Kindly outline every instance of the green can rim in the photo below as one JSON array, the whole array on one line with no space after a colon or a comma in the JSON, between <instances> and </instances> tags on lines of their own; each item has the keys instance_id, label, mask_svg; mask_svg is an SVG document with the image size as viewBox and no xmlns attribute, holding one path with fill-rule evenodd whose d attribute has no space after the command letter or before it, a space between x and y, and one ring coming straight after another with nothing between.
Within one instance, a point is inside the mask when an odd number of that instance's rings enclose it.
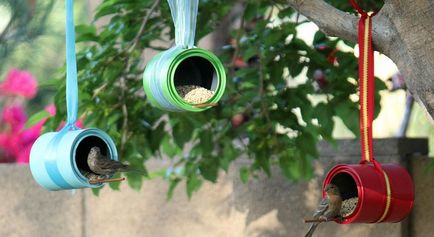
<instances>
[{"instance_id":1,"label":"green can rim","mask_svg":"<svg viewBox=\"0 0 434 237\"><path fill-rule=\"evenodd\" d=\"M186 59L192 57L201 57L205 59L210 62L214 69L216 73L217 79L217 84L214 96L209 100L205 103L216 103L220 100L223 95L225 90L226 80L226 75L224 67L220 60L210 51L199 48L192 48L190 49L185 49L180 52L176 54L169 66L168 73L168 78L165 90L164 91L166 94L168 91L168 98L171 98L171 102L172 102L179 106L183 109L188 111L197 112L203 111L208 109L211 107L199 108L195 108L196 104L192 104L187 102L181 97L179 95L175 87L174 80L175 72L180 63Z\"/></svg>"}]
</instances>

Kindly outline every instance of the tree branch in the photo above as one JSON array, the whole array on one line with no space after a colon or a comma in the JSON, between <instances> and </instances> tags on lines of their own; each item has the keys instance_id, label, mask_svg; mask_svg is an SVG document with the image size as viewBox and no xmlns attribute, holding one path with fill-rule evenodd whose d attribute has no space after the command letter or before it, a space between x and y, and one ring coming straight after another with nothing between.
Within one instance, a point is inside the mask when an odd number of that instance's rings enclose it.
<instances>
[{"instance_id":1,"label":"tree branch","mask_svg":"<svg viewBox=\"0 0 434 237\"><path fill-rule=\"evenodd\" d=\"M132 65L131 61L131 57L132 53L138 46L139 41L141 36L145 31L145 27L152 14L160 3L161 0L155 0L153 4L143 19L143 20L137 33L132 42L127 49L128 55L125 59L126 66L122 76L120 78L120 85L121 89L120 100L122 103L122 108L123 120L122 125L121 146L120 151L121 157L124 156L125 146L128 141L130 134L128 126L129 120L128 122L129 117L126 94L127 94L128 88L126 80L127 75L130 71Z\"/></svg>"},{"instance_id":2,"label":"tree branch","mask_svg":"<svg viewBox=\"0 0 434 237\"><path fill-rule=\"evenodd\" d=\"M153 4L149 10L145 17L144 17L139 29L128 50L128 53L132 53L136 47L138 42L139 42L140 38L144 32L145 31L145 27L152 14L156 9L158 5L159 5L161 0L155 0Z\"/></svg>"},{"instance_id":3,"label":"tree branch","mask_svg":"<svg viewBox=\"0 0 434 237\"><path fill-rule=\"evenodd\" d=\"M318 25L319 28L327 34L331 36L336 36L348 40L355 42L357 41L357 27L358 17L345 12L339 10L325 2L321 0L288 0L289 5Z\"/></svg>"},{"instance_id":4,"label":"tree branch","mask_svg":"<svg viewBox=\"0 0 434 237\"><path fill-rule=\"evenodd\" d=\"M337 37L354 42L357 42L357 30L359 17L339 10L324 1L318 0L288 0L289 5L305 16L318 25L319 28L328 35ZM384 15L383 10L380 10L373 21L373 43L375 49L385 54L389 54L389 42L393 37L395 32L390 28L391 24L388 18Z\"/></svg>"},{"instance_id":5,"label":"tree branch","mask_svg":"<svg viewBox=\"0 0 434 237\"><path fill-rule=\"evenodd\" d=\"M394 61L405 78L406 83L416 100L422 104L433 119L434 117L434 80L432 76L433 67L432 52L429 47L432 41L433 24L431 19L434 6L431 1L427 0L407 1L409 0L385 0L385 4L373 19L373 43L374 49L388 56ZM341 11L321 0L287 0L289 5L318 25L320 29L329 35L338 37L355 42L357 41L357 27L358 17Z\"/></svg>"}]
</instances>

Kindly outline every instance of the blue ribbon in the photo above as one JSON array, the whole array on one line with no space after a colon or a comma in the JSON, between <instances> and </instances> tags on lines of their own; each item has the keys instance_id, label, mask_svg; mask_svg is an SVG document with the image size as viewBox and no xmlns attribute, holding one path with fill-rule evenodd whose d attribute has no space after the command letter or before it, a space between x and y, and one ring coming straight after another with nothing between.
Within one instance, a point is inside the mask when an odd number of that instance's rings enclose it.
<instances>
[{"instance_id":1,"label":"blue ribbon","mask_svg":"<svg viewBox=\"0 0 434 237\"><path fill-rule=\"evenodd\" d=\"M73 6L73 0L66 0L66 65L67 75L66 92L67 114L67 124L75 124L77 119L78 107L78 93L77 70L75 50L75 34L74 29Z\"/></svg>"},{"instance_id":2,"label":"blue ribbon","mask_svg":"<svg viewBox=\"0 0 434 237\"><path fill-rule=\"evenodd\" d=\"M169 5L171 12L172 18L174 22L175 30L175 42L176 46L179 46L185 48L190 48L194 47L194 41L196 28L199 0L168 0Z\"/></svg>"},{"instance_id":3,"label":"blue ribbon","mask_svg":"<svg viewBox=\"0 0 434 237\"><path fill-rule=\"evenodd\" d=\"M48 174L54 183L59 186L65 188L73 188L63 177L57 165L57 158L59 150L58 150L61 140L68 131L79 129L74 125L77 120L78 108L78 91L77 70L75 50L75 37L73 11L73 0L66 0L66 71L66 93L67 115L67 121L65 126L53 138L48 145L48 157L45 163L45 165Z\"/></svg>"}]
</instances>

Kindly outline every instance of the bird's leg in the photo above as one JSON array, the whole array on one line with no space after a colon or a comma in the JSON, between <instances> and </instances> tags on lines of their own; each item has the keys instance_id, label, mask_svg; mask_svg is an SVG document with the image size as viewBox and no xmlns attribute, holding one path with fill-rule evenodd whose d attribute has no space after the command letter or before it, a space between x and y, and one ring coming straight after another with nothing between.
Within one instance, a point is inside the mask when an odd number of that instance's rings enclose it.
<instances>
[{"instance_id":1,"label":"bird's leg","mask_svg":"<svg viewBox=\"0 0 434 237\"><path fill-rule=\"evenodd\" d=\"M326 222L326 220L316 219L306 219L305 218L304 223L317 223Z\"/></svg>"},{"instance_id":2,"label":"bird's leg","mask_svg":"<svg viewBox=\"0 0 434 237\"><path fill-rule=\"evenodd\" d=\"M317 219L304 219L304 223L319 223L333 221L337 220L338 221L343 221L344 218L342 216L338 216L335 218L328 218L325 216L321 216Z\"/></svg>"}]
</instances>

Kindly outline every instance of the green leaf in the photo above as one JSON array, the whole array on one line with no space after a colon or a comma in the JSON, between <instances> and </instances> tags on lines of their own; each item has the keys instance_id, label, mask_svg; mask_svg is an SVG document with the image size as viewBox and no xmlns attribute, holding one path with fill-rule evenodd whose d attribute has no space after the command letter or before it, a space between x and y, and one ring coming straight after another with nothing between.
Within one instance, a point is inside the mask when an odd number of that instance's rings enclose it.
<instances>
[{"instance_id":1,"label":"green leaf","mask_svg":"<svg viewBox=\"0 0 434 237\"><path fill-rule=\"evenodd\" d=\"M212 132L208 130L203 130L199 135L200 141L199 139L199 144L201 147L201 149L205 155L208 154L210 154L213 150L214 144L213 140L213 136Z\"/></svg>"},{"instance_id":2,"label":"green leaf","mask_svg":"<svg viewBox=\"0 0 434 237\"><path fill-rule=\"evenodd\" d=\"M207 180L215 183L217 181L219 164L219 159L216 157L208 156L206 157L201 159L201 161L199 165L199 169L202 176Z\"/></svg>"},{"instance_id":3,"label":"green leaf","mask_svg":"<svg viewBox=\"0 0 434 237\"><path fill-rule=\"evenodd\" d=\"M172 143L169 136L165 136L162 141L161 144L162 149L163 153L164 153L168 156L172 158L173 157L178 154L182 153L182 150L176 145Z\"/></svg>"},{"instance_id":4,"label":"green leaf","mask_svg":"<svg viewBox=\"0 0 434 237\"><path fill-rule=\"evenodd\" d=\"M165 127L165 123L161 122L156 128L152 130L152 133L147 134L147 137L148 143L151 149L155 151L159 149L161 144L163 141L164 137L168 137L168 135L164 127Z\"/></svg>"},{"instance_id":5,"label":"green leaf","mask_svg":"<svg viewBox=\"0 0 434 237\"><path fill-rule=\"evenodd\" d=\"M177 178L173 179L171 179L169 184L169 188L167 193L166 196L167 200L171 200L173 196L174 191L178 184L180 183L181 179Z\"/></svg>"},{"instance_id":6,"label":"green leaf","mask_svg":"<svg viewBox=\"0 0 434 237\"><path fill-rule=\"evenodd\" d=\"M140 191L141 188L143 183L143 176L138 174L129 172L129 173L126 174L127 178L128 184L132 189L136 191Z\"/></svg>"},{"instance_id":7,"label":"green leaf","mask_svg":"<svg viewBox=\"0 0 434 237\"><path fill-rule=\"evenodd\" d=\"M99 188L93 188L91 189L93 194L96 196L99 196L100 190L101 192L102 187L97 187Z\"/></svg>"},{"instance_id":8,"label":"green leaf","mask_svg":"<svg viewBox=\"0 0 434 237\"><path fill-rule=\"evenodd\" d=\"M265 46L270 47L268 46L273 46L277 43L285 39L283 38L282 40L282 37L283 35L281 30L277 28L276 28L268 30L265 34L265 38L264 40Z\"/></svg>"},{"instance_id":9,"label":"green leaf","mask_svg":"<svg viewBox=\"0 0 434 237\"><path fill-rule=\"evenodd\" d=\"M166 173L167 173L167 169L159 169L161 170L153 171L149 172L149 174L147 178L147 179L151 179L152 181L152 179L165 177Z\"/></svg>"},{"instance_id":10,"label":"green leaf","mask_svg":"<svg viewBox=\"0 0 434 237\"><path fill-rule=\"evenodd\" d=\"M192 173L191 175L187 177L187 183L186 187L187 193L190 199L193 193L194 192L198 191L202 184L202 180L196 175L198 174Z\"/></svg>"},{"instance_id":11,"label":"green leaf","mask_svg":"<svg viewBox=\"0 0 434 237\"><path fill-rule=\"evenodd\" d=\"M268 176L271 176L270 160L265 148L261 147L259 147L257 148L255 164L256 167L260 167Z\"/></svg>"},{"instance_id":12,"label":"green leaf","mask_svg":"<svg viewBox=\"0 0 434 237\"><path fill-rule=\"evenodd\" d=\"M291 167L291 157L285 154L286 155L281 156L279 160L279 165L283 174L289 179L292 179L293 177L290 167Z\"/></svg>"},{"instance_id":13,"label":"green leaf","mask_svg":"<svg viewBox=\"0 0 434 237\"><path fill-rule=\"evenodd\" d=\"M95 19L96 20L104 16L116 13L117 11L118 13L118 7L116 7L117 1L115 0L107 0L109 1L104 1L102 4L97 7L95 11L96 13L94 17Z\"/></svg>"},{"instance_id":14,"label":"green leaf","mask_svg":"<svg viewBox=\"0 0 434 237\"><path fill-rule=\"evenodd\" d=\"M247 21L251 20L256 17L258 4L256 3L248 3L244 11L244 17Z\"/></svg>"},{"instance_id":15,"label":"green leaf","mask_svg":"<svg viewBox=\"0 0 434 237\"><path fill-rule=\"evenodd\" d=\"M51 114L45 110L38 112L31 116L28 120L25 125L25 128L29 128L35 125L41 121L42 120L47 118L51 116Z\"/></svg>"},{"instance_id":16,"label":"green leaf","mask_svg":"<svg viewBox=\"0 0 434 237\"><path fill-rule=\"evenodd\" d=\"M291 17L291 16L294 12L294 10L290 7L288 7L279 11L278 15L280 18Z\"/></svg>"},{"instance_id":17,"label":"green leaf","mask_svg":"<svg viewBox=\"0 0 434 237\"><path fill-rule=\"evenodd\" d=\"M109 184L110 188L114 190L120 190L120 186L121 182L112 182L110 183ZM118 174L114 175L113 178L119 178L120 176L119 172Z\"/></svg>"},{"instance_id":18,"label":"green leaf","mask_svg":"<svg viewBox=\"0 0 434 237\"><path fill-rule=\"evenodd\" d=\"M80 25L75 26L75 31L80 34L96 34L96 27L92 25L82 24Z\"/></svg>"},{"instance_id":19,"label":"green leaf","mask_svg":"<svg viewBox=\"0 0 434 237\"><path fill-rule=\"evenodd\" d=\"M223 151L223 157L222 157L219 159L220 165L221 168L227 172L228 172L229 166L232 161L236 159L239 155L239 154L238 150L235 149L231 143L230 139L227 143L225 143Z\"/></svg>"},{"instance_id":20,"label":"green leaf","mask_svg":"<svg viewBox=\"0 0 434 237\"><path fill-rule=\"evenodd\" d=\"M254 56L256 56L258 53L258 51L256 47L254 46L255 47L250 47L246 50L243 52L242 57L243 55L243 60L246 61L247 61ZM250 70L252 70L251 67Z\"/></svg>"},{"instance_id":21,"label":"green leaf","mask_svg":"<svg viewBox=\"0 0 434 237\"><path fill-rule=\"evenodd\" d=\"M242 169L241 167L239 171L240 175L240 178L243 183L247 183L249 179L250 174L250 170L246 167L242 167Z\"/></svg>"},{"instance_id":22,"label":"green leaf","mask_svg":"<svg viewBox=\"0 0 434 237\"><path fill-rule=\"evenodd\" d=\"M352 131L354 135L358 136L359 134L359 110L349 101L343 101L345 102L338 103L334 108L337 116L341 118L343 122L346 126L348 128Z\"/></svg>"},{"instance_id":23,"label":"green leaf","mask_svg":"<svg viewBox=\"0 0 434 237\"><path fill-rule=\"evenodd\" d=\"M303 134L299 136L295 139L296 147L298 147L300 151L306 154L309 154L315 157L319 156L318 155L318 152L316 146L316 140L313 136L308 133L303 133Z\"/></svg>"},{"instance_id":24,"label":"green leaf","mask_svg":"<svg viewBox=\"0 0 434 237\"><path fill-rule=\"evenodd\" d=\"M326 39L327 41L327 36L321 31L317 31L314 36L313 43L313 45L322 44L320 43L325 43Z\"/></svg>"},{"instance_id":25,"label":"green leaf","mask_svg":"<svg viewBox=\"0 0 434 237\"><path fill-rule=\"evenodd\" d=\"M185 123L185 120L182 120L182 122L178 123L174 126L172 131L174 140L176 144L177 145L182 148L186 142L187 142L191 139L192 133L187 131L190 131L191 129L188 124L189 123Z\"/></svg>"}]
</instances>

